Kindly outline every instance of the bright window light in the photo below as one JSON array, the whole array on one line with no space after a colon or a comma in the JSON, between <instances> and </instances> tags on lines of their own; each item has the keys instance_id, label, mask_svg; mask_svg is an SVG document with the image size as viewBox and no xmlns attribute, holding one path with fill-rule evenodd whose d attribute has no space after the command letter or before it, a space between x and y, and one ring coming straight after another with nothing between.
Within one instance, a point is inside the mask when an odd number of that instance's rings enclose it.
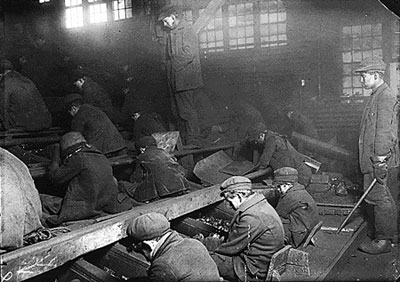
<instances>
[{"instance_id":1,"label":"bright window light","mask_svg":"<svg viewBox=\"0 0 400 282\"><path fill-rule=\"evenodd\" d=\"M107 22L107 5L106 3L102 3L100 4L94 4L89 6L89 19L90 23L94 23Z\"/></svg>"},{"instance_id":2,"label":"bright window light","mask_svg":"<svg viewBox=\"0 0 400 282\"><path fill-rule=\"evenodd\" d=\"M65 0L65 6L68 7L77 6L82 5L82 0Z\"/></svg>"},{"instance_id":3,"label":"bright window light","mask_svg":"<svg viewBox=\"0 0 400 282\"><path fill-rule=\"evenodd\" d=\"M82 27L83 25L83 10L82 6L77 6L79 7L75 7L67 8L66 11L66 26L67 28L71 28Z\"/></svg>"},{"instance_id":4,"label":"bright window light","mask_svg":"<svg viewBox=\"0 0 400 282\"><path fill-rule=\"evenodd\" d=\"M113 14L114 20L118 20L122 19L131 18L132 16L132 1L130 0L114 0L113 3Z\"/></svg>"},{"instance_id":5,"label":"bright window light","mask_svg":"<svg viewBox=\"0 0 400 282\"><path fill-rule=\"evenodd\" d=\"M50 0L39 0L39 3L43 3L50 2Z\"/></svg>"}]
</instances>

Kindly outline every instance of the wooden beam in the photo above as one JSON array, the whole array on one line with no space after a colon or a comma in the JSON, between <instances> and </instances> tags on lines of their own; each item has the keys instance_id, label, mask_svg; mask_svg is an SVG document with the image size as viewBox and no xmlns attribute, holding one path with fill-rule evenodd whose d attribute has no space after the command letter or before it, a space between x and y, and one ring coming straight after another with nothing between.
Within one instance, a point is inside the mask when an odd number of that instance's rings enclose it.
<instances>
[{"instance_id":1,"label":"wooden beam","mask_svg":"<svg viewBox=\"0 0 400 282\"><path fill-rule=\"evenodd\" d=\"M216 12L220 9L225 2L225 0L211 0L207 6L193 25L193 29L196 34L200 32L203 28L207 26L209 22L214 16Z\"/></svg>"},{"instance_id":2,"label":"wooden beam","mask_svg":"<svg viewBox=\"0 0 400 282\"><path fill-rule=\"evenodd\" d=\"M151 212L156 212L164 214L170 220L179 217L217 202L221 201L219 184L211 187L189 193L185 195L156 202L141 206L117 215L113 218L108 219L52 239L6 253L0 256L1 277L11 276L10 281L22 281L38 275L58 267L69 261L74 259L82 255L106 246L118 241L126 236L126 230L129 220L143 214Z\"/></svg>"}]
</instances>

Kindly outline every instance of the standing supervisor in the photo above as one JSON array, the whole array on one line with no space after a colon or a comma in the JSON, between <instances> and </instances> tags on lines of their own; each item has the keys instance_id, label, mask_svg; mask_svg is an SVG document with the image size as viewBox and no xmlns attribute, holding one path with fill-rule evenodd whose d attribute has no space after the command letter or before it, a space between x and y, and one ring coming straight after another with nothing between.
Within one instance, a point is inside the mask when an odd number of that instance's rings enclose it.
<instances>
[{"instance_id":1,"label":"standing supervisor","mask_svg":"<svg viewBox=\"0 0 400 282\"><path fill-rule=\"evenodd\" d=\"M127 228L127 234L135 242L136 250L142 253L150 263L147 279L132 279L131 281L185 282L196 281L205 281L210 282L217 281L221 281L216 264L210 256L205 246L197 240L190 238L183 238L177 232L170 229L170 224L167 218L161 214L157 213L147 213L133 219L129 224Z\"/></svg>"},{"instance_id":2,"label":"standing supervisor","mask_svg":"<svg viewBox=\"0 0 400 282\"><path fill-rule=\"evenodd\" d=\"M162 8L158 19L162 21L165 27L171 29L167 37L165 57L167 77L171 94L171 105L173 113L183 121L186 136L185 140L187 144L198 145L202 145L199 139L200 133L199 117L196 108L196 104L203 103L202 101L207 98L202 88L203 84L199 54L199 50L197 37L191 26L183 17L183 13L178 7L167 5Z\"/></svg>"},{"instance_id":3,"label":"standing supervisor","mask_svg":"<svg viewBox=\"0 0 400 282\"><path fill-rule=\"evenodd\" d=\"M370 254L379 254L392 251L390 241L397 242L397 220L398 216L396 204L398 192L398 176L399 154L398 136L397 103L396 95L394 93L383 80L386 65L381 59L373 58L367 58L361 62L361 67L354 72L361 74L361 82L364 88L373 90L371 94L365 108L361 122L359 141L359 160L361 171L363 174L363 185L365 190L375 178L377 182L369 193L366 198L366 202L372 205L374 209L375 231L374 239L370 242L361 244L359 248L363 251Z\"/></svg>"},{"instance_id":4,"label":"standing supervisor","mask_svg":"<svg viewBox=\"0 0 400 282\"><path fill-rule=\"evenodd\" d=\"M225 279L231 281L264 281L267 275L269 264L273 254L284 246L284 232L282 224L278 214L268 202L265 197L252 191L250 179L240 176L234 176L224 181L221 185L221 194L232 207L235 211L231 223L227 241L219 246L212 255L217 264L221 276Z\"/></svg>"}]
</instances>

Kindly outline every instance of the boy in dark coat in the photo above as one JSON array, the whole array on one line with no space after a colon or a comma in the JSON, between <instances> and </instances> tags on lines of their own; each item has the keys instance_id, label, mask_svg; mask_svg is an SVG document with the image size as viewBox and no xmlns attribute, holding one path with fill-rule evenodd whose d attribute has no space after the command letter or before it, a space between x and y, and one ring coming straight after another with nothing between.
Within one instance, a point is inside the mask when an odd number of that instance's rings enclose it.
<instances>
[{"instance_id":1,"label":"boy in dark coat","mask_svg":"<svg viewBox=\"0 0 400 282\"><path fill-rule=\"evenodd\" d=\"M227 241L218 247L212 257L216 262L221 276L225 279L231 281L264 281L267 275L270 261L274 253L281 249L284 245L284 232L281 220L276 212L263 195L254 193L251 188L251 182L247 177L235 176L224 181L221 185L221 194L225 199L231 205L235 212L231 221L229 233Z\"/></svg>"},{"instance_id":2,"label":"boy in dark coat","mask_svg":"<svg viewBox=\"0 0 400 282\"><path fill-rule=\"evenodd\" d=\"M157 213L149 213L140 216L132 220L127 227L127 235L137 242L136 249L142 253L149 260L151 264L148 270L148 281L168 282L215 281L221 281L216 264L212 259L204 245L197 240L189 238L182 238L177 232L170 230L170 224L167 218L161 214Z\"/></svg>"},{"instance_id":3,"label":"boy in dark coat","mask_svg":"<svg viewBox=\"0 0 400 282\"><path fill-rule=\"evenodd\" d=\"M285 232L285 241L297 248L305 239L309 233L318 222L317 206L315 201L309 193L305 190L304 186L298 183L298 173L296 169L289 167L284 167L274 171L275 182L279 185L279 191L281 195L278 203L276 207L276 210L282 221Z\"/></svg>"},{"instance_id":4,"label":"boy in dark coat","mask_svg":"<svg viewBox=\"0 0 400 282\"><path fill-rule=\"evenodd\" d=\"M50 164L49 173L50 180L58 184L68 183L68 187L64 197L60 199L61 205L58 211L52 211L56 213L47 218L46 223L49 225L58 225L66 221L71 221L97 217L109 213L116 213L130 209L132 205L129 198L124 194L119 192L116 180L113 176L111 165L105 156L93 146L89 145L79 132L69 132L62 136L60 141L61 151L61 164L59 151L55 150L52 163ZM46 207L46 202L42 204Z\"/></svg>"}]
</instances>

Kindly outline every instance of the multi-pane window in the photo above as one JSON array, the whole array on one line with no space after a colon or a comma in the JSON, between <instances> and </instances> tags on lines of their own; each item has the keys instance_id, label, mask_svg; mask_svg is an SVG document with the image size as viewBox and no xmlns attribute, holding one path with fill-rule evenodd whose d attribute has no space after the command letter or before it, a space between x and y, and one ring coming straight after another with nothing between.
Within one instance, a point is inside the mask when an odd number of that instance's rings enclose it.
<instances>
[{"instance_id":1,"label":"multi-pane window","mask_svg":"<svg viewBox=\"0 0 400 282\"><path fill-rule=\"evenodd\" d=\"M113 16L114 20L118 20L122 19L131 18L132 16L132 1L130 0L114 0L113 3Z\"/></svg>"},{"instance_id":2,"label":"multi-pane window","mask_svg":"<svg viewBox=\"0 0 400 282\"><path fill-rule=\"evenodd\" d=\"M286 10L283 4L282 0L270 0L266 1L260 1L260 37L261 47L269 47L287 45L287 40L286 27L287 17Z\"/></svg>"},{"instance_id":3,"label":"multi-pane window","mask_svg":"<svg viewBox=\"0 0 400 282\"><path fill-rule=\"evenodd\" d=\"M254 20L253 3L243 3L239 4L232 4L228 6L229 35L229 47L231 50L244 49L254 48L255 44L254 35Z\"/></svg>"},{"instance_id":4,"label":"multi-pane window","mask_svg":"<svg viewBox=\"0 0 400 282\"><path fill-rule=\"evenodd\" d=\"M200 47L202 50L210 52L218 52L224 50L223 33L223 20L222 11L220 8L215 15L213 19L211 19L207 27L202 30L199 37ZM204 9L200 10L200 15L204 10Z\"/></svg>"},{"instance_id":5,"label":"multi-pane window","mask_svg":"<svg viewBox=\"0 0 400 282\"><path fill-rule=\"evenodd\" d=\"M83 26L83 13L82 0L65 0L66 11L65 12L66 27L68 28L72 28L79 27Z\"/></svg>"},{"instance_id":6,"label":"multi-pane window","mask_svg":"<svg viewBox=\"0 0 400 282\"><path fill-rule=\"evenodd\" d=\"M378 23L379 24L369 24L343 27L342 31L343 49L342 57L343 65L343 93L342 97L361 96L369 96L370 90L363 89L360 80L359 75L354 74L354 70L358 67L361 60L370 57L382 58L382 25Z\"/></svg>"},{"instance_id":7,"label":"multi-pane window","mask_svg":"<svg viewBox=\"0 0 400 282\"><path fill-rule=\"evenodd\" d=\"M93 4L90 4L89 7L89 22L92 23L97 23L106 22L107 20L107 4L105 3L97 3ZM96 2L100 2L97 0L90 0L87 2L91 3Z\"/></svg>"}]
</instances>

